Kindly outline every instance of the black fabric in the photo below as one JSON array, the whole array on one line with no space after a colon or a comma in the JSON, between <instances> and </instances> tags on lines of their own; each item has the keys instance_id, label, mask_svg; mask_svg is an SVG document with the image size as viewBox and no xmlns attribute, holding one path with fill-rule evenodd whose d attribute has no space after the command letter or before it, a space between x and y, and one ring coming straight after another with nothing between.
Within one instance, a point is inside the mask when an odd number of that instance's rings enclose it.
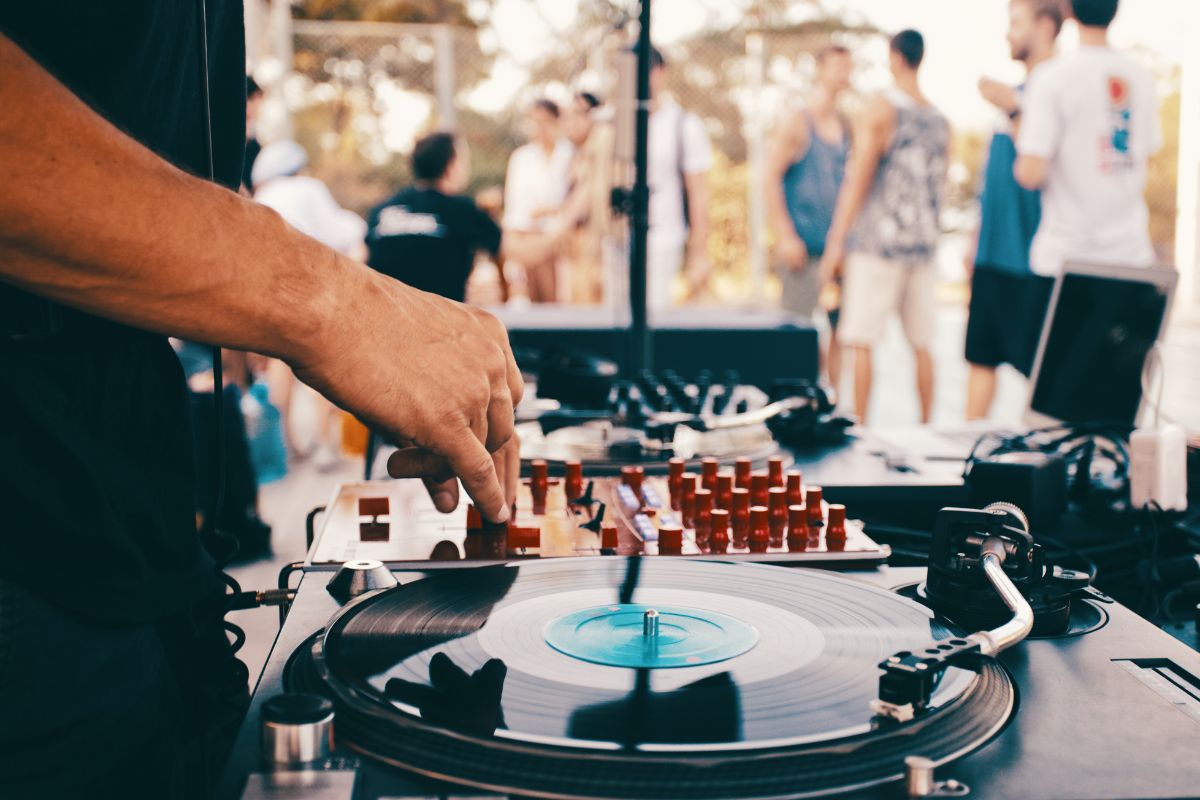
<instances>
[{"instance_id":1,"label":"black fabric","mask_svg":"<svg viewBox=\"0 0 1200 800\"><path fill-rule=\"evenodd\" d=\"M182 612L208 576L195 532L195 469L187 394L181 367L165 338L63 308L53 329L39 328L23 339L0 337L0 422L4 452L0 462L0 506L6 510L0 529L0 577L23 585L79 618L114 626L141 624ZM183 169L203 176L204 166L197 3L192 0L134 0L101 4L88 0L41 0L35 3L0 3L0 30L114 125ZM239 184L244 143L244 39L240 1L208 0L210 78L216 179L232 189ZM45 565L52 559L70 578L47 582ZM34 300L10 287L0 287L9 302Z\"/></svg>"},{"instance_id":2,"label":"black fabric","mask_svg":"<svg viewBox=\"0 0 1200 800\"><path fill-rule=\"evenodd\" d=\"M154 623L114 629L80 621L20 586L0 578L0 788L5 800L65 800L85 797L169 800L202 800L208 798L244 709L246 698L246 672L236 668L215 613L176 615ZM209 586L210 597L219 597L220 585Z\"/></svg>"},{"instance_id":3,"label":"black fabric","mask_svg":"<svg viewBox=\"0 0 1200 800\"><path fill-rule=\"evenodd\" d=\"M255 161L262 149L262 145L256 137L252 137L247 140L245 150L243 162L241 181L242 186L248 191L253 192L252 170Z\"/></svg>"},{"instance_id":4,"label":"black fabric","mask_svg":"<svg viewBox=\"0 0 1200 800\"><path fill-rule=\"evenodd\" d=\"M1031 372L1054 281L1050 278L1034 275L1017 275L1010 272L977 266L973 272L965 348L966 360L972 364L991 367L1010 364L1028 378Z\"/></svg>"},{"instance_id":5,"label":"black fabric","mask_svg":"<svg viewBox=\"0 0 1200 800\"><path fill-rule=\"evenodd\" d=\"M482 250L496 255L500 249L501 231L497 224L468 197L446 195L432 189L411 187L403 190L370 212L368 219L368 262L372 267L413 287L459 301L464 300L467 281L472 268L476 252Z\"/></svg>"}]
</instances>

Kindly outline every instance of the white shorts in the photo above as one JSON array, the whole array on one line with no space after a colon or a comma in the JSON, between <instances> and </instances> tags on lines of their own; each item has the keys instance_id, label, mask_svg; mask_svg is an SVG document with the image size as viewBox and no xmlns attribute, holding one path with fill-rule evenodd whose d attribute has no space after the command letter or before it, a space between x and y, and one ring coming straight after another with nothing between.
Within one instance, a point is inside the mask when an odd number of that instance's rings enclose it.
<instances>
[{"instance_id":1,"label":"white shorts","mask_svg":"<svg viewBox=\"0 0 1200 800\"><path fill-rule=\"evenodd\" d=\"M935 295L936 268L933 263L909 264L862 252L852 252L846 256L840 316L837 332L838 341L848 346L871 346L879 342L886 333L886 327L893 313L899 313L905 334L911 345L917 349L929 349L934 335L936 310Z\"/></svg>"}]
</instances>

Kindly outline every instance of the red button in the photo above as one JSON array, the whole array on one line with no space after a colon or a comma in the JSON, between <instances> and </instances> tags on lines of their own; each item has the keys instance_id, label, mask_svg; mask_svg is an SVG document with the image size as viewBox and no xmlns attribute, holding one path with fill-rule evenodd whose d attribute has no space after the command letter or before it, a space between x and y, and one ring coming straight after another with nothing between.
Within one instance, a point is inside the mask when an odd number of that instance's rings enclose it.
<instances>
[{"instance_id":1,"label":"red button","mask_svg":"<svg viewBox=\"0 0 1200 800\"><path fill-rule=\"evenodd\" d=\"M771 457L768 461L768 479L770 487L784 487L784 474L783 470L784 462L783 458L777 456Z\"/></svg>"},{"instance_id":2,"label":"red button","mask_svg":"<svg viewBox=\"0 0 1200 800\"><path fill-rule=\"evenodd\" d=\"M540 540L541 530L537 527L523 527L510 524L507 531L508 546L510 549L529 548L536 548L540 547Z\"/></svg>"},{"instance_id":3,"label":"red button","mask_svg":"<svg viewBox=\"0 0 1200 800\"><path fill-rule=\"evenodd\" d=\"M695 491L695 508L693 524L698 540L707 540L711 529L711 515L713 508L713 494L710 490L701 488Z\"/></svg>"},{"instance_id":4,"label":"red button","mask_svg":"<svg viewBox=\"0 0 1200 800\"><path fill-rule=\"evenodd\" d=\"M735 487L750 489L750 484L752 465L752 461L748 458L739 458L735 460Z\"/></svg>"},{"instance_id":5,"label":"red button","mask_svg":"<svg viewBox=\"0 0 1200 800\"><path fill-rule=\"evenodd\" d=\"M658 548L660 553L671 555L677 555L682 553L683 532L682 528L678 526L669 526L658 529Z\"/></svg>"},{"instance_id":6,"label":"red button","mask_svg":"<svg viewBox=\"0 0 1200 800\"><path fill-rule=\"evenodd\" d=\"M601 531L601 548L611 550L616 550L619 546L618 528L614 525L603 525Z\"/></svg>"}]
</instances>

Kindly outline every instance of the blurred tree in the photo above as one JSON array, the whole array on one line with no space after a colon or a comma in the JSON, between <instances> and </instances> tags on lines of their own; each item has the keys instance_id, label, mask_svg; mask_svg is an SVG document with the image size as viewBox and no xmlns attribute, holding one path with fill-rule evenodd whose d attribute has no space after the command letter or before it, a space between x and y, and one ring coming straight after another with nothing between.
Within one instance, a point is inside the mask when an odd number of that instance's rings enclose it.
<instances>
[{"instance_id":1,"label":"blurred tree","mask_svg":"<svg viewBox=\"0 0 1200 800\"><path fill-rule=\"evenodd\" d=\"M1174 263L1174 252L1177 217L1177 191L1181 96L1178 86L1179 71L1176 66L1172 76L1176 88L1164 98L1160 106L1160 121L1164 145L1150 161L1147 178L1146 197L1150 219L1150 233L1159 261L1166 264Z\"/></svg>"},{"instance_id":2,"label":"blurred tree","mask_svg":"<svg viewBox=\"0 0 1200 800\"><path fill-rule=\"evenodd\" d=\"M469 28L478 27L478 21L468 12L467 3L462 0L303 0L293 5L293 15L296 19L448 24ZM490 6L493 0L483 0Z\"/></svg>"}]
</instances>

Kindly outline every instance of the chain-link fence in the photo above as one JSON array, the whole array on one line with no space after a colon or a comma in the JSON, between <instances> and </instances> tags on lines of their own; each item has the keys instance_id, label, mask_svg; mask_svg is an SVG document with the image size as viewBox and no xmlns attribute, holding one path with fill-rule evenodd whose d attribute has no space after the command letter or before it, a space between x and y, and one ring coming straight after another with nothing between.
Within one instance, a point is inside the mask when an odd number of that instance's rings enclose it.
<instances>
[{"instance_id":1,"label":"chain-link fence","mask_svg":"<svg viewBox=\"0 0 1200 800\"><path fill-rule=\"evenodd\" d=\"M581 84L612 101L617 87L616 65L633 32L618 25L599 25L555 46L543 60L518 70L496 68L505 55L493 38L478 30L453 26L295 20L292 24L290 69L271 85L271 93L287 107L292 135L308 149L315 170L344 205L362 212L409 181L408 157L415 138L434 128L455 128L471 145L473 173L471 192L502 184L509 155L522 143L521 119L531 100L544 95L562 102ZM709 254L716 271L716 290L721 299L755 299L771 292L762 182L766 137L781 109L803 97L812 83L815 51L834 41L855 50L860 82L876 86L883 71L883 35L869 26L820 19L781 28L754 25L753 19L734 29L707 30L665 45L669 90L682 106L702 119L713 144L715 162L709 180L712 196ZM1164 148L1152 164L1147 194L1154 243L1164 261L1172 261L1179 109L1178 74L1162 76ZM947 231L964 240L970 224L987 133L965 131L956 132Z\"/></svg>"}]
</instances>

